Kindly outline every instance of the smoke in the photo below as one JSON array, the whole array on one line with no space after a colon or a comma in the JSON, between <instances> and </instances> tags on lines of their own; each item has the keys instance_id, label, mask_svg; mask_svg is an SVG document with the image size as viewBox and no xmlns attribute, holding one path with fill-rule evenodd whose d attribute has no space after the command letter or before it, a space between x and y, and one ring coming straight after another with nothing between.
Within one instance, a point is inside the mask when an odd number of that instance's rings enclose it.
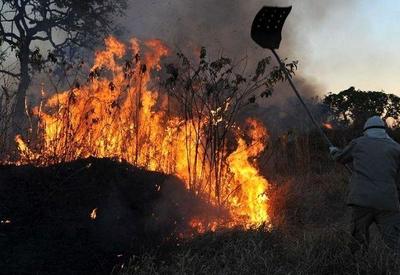
<instances>
[{"instance_id":1,"label":"smoke","mask_svg":"<svg viewBox=\"0 0 400 275\"><path fill-rule=\"evenodd\" d=\"M265 5L273 5L284 6L293 5L293 10L286 23L284 30L284 38L281 51L286 54L293 51L295 56L294 46L304 45L307 40L307 32L314 31L318 28L323 26L324 19L328 13L347 7L352 1L329 1L309 0L297 1L291 0L272 1L252 0L248 1L236 0L203 0L199 1L179 0L160 0L156 1L136 0L130 2L130 8L126 11L127 16L120 21L127 29L126 33L127 37L134 35L144 39L156 37L165 40L169 44L180 48L194 44L200 46L220 49L228 54L239 55L246 53L255 57L266 54L249 37L250 29L253 18L260 8Z\"/></svg>"},{"instance_id":2,"label":"smoke","mask_svg":"<svg viewBox=\"0 0 400 275\"><path fill-rule=\"evenodd\" d=\"M156 1L137 0L131 1L125 17L120 22L126 27L125 38L135 36L141 39L158 38L163 40L174 50L190 54L197 48L204 46L212 56L223 55L238 61L246 56L248 63L247 69L253 70L258 60L270 55L270 51L262 49L253 42L250 37L251 24L255 15L262 6L266 5L287 6L292 5L293 9L286 22L282 34L283 38L279 52L282 58L287 58L288 61L299 60L299 66L294 80L302 94L306 99L322 95L327 93L323 85L318 82L317 76L311 76L303 74L305 64L310 64L308 57L313 54L309 49L313 42L311 33L323 30L326 18L333 14L348 15L350 7L359 0L342 0L334 1L304 0L300 1L290 0L251 0L247 1L237 0L203 0L199 1L179 0L160 0ZM287 83L278 84L273 95L259 104L262 107L280 107L279 113L292 112L288 108L288 102L292 102L294 95Z\"/></svg>"},{"instance_id":3,"label":"smoke","mask_svg":"<svg viewBox=\"0 0 400 275\"><path fill-rule=\"evenodd\" d=\"M309 99L317 96L321 97L328 92L322 83L318 81L318 75L308 75L305 71L314 65L310 57L314 55L313 36L315 32L334 31L325 26L328 17L337 16L337 20L347 20L346 17L351 16L351 9L359 0L343 0L331 1L309 0L251 0L247 1L239 0L203 0L199 1L189 0L129 0L126 16L117 19L118 23L124 26L124 32L120 38L127 41L132 37L136 37L142 40L157 38L166 42L173 51L181 51L187 55L192 55L202 46L206 47L211 58L221 55L231 58L236 62L246 57L248 73L254 71L257 61L272 54L269 51L261 48L252 41L250 34L251 25L255 15L263 5L287 6L292 5L293 9L286 21L282 35L283 39L279 51L280 56L290 61L299 60L299 66L294 79L296 85L305 99ZM267 108L284 117L295 116L293 105L293 100L297 100L294 95L288 83L279 83L271 97L258 102L260 107ZM40 88L39 83L47 83L46 78L39 81L31 90L37 95ZM264 109L259 112L266 113Z\"/></svg>"},{"instance_id":4,"label":"smoke","mask_svg":"<svg viewBox=\"0 0 400 275\"><path fill-rule=\"evenodd\" d=\"M162 229L163 230L170 234L171 232L188 234L192 233L197 229L191 227L191 222L194 221L202 222L205 229L207 225L214 221L216 221L224 218L229 219L229 213L227 209L220 209L203 200L193 192L185 188L185 184L181 180L174 176L168 176L163 183L160 189L160 196L155 202L153 210L153 214L146 222L146 227L153 231Z\"/></svg>"},{"instance_id":5,"label":"smoke","mask_svg":"<svg viewBox=\"0 0 400 275\"><path fill-rule=\"evenodd\" d=\"M249 71L254 70L257 62L263 58L271 55L270 51L261 48L252 41L250 34L251 25L255 15L263 5L287 6L292 5L293 9L286 22L283 31L283 38L279 52L282 58L287 58L288 61L299 60L299 66L296 74L295 81L304 97L308 98L327 93L324 86L318 82L318 76L311 76L303 73L308 66L312 66L310 49L313 44L312 33L323 30L326 19L333 14L339 14L341 19L346 20L345 16L350 16L351 6L361 0L343 0L331 1L309 0L216 0L203 0L199 1L189 0L128 0L128 8L126 12L126 16L116 19L118 24L124 26L124 33L118 37L127 41L132 37L136 37L142 40L157 38L166 42L173 51L181 51L190 56L202 46L206 47L210 56L215 58L221 55L232 58L235 62L247 58L247 67ZM288 85L286 83L277 86L274 95L267 100L260 102L261 106L285 105L288 99L292 98L293 94ZM42 77L30 89L37 98L41 83L47 84L48 78ZM51 85L46 85L46 90L51 89Z\"/></svg>"},{"instance_id":6,"label":"smoke","mask_svg":"<svg viewBox=\"0 0 400 275\"><path fill-rule=\"evenodd\" d=\"M318 76L312 76L304 74L308 66L313 66L310 57L314 54L310 50L313 44L312 33L324 30L326 19L333 15L338 16L338 20L346 20L351 14L351 7L361 0L341 0L331 1L309 0L209 0L128 0L128 8L126 12L126 16L116 19L118 24L124 26L124 32L120 38L128 40L132 37L136 37L142 40L158 38L164 41L175 51L181 51L188 55L192 54L202 46L206 47L212 57L223 55L231 58L235 61L247 58L249 70L254 70L257 61L270 55L270 51L262 49L250 39L250 29L254 17L261 7L265 5L287 6L292 5L293 9L286 22L283 31L283 38L279 52L282 58L299 61L299 67L295 79L296 84L300 87L301 93L307 98L328 93L323 84L318 82ZM274 95L265 102L259 103L263 106L284 104L293 95L287 84L278 86ZM46 77L41 76L30 88L32 96L37 97L42 83L46 84L46 90L53 90ZM331 31L327 27L326 32Z\"/></svg>"}]
</instances>

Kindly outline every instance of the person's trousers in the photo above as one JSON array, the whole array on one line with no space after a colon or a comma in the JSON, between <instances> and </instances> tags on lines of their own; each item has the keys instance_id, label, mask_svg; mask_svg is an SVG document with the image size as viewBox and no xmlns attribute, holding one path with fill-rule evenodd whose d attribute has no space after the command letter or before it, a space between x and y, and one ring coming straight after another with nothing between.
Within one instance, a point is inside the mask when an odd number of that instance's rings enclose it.
<instances>
[{"instance_id":1,"label":"person's trousers","mask_svg":"<svg viewBox=\"0 0 400 275\"><path fill-rule=\"evenodd\" d=\"M351 206L352 210L351 217L351 233L354 239L350 245L350 248L353 253L361 249L367 249L369 242L369 227L375 222L386 245L396 252L400 253L400 212L381 210L371 208L356 206Z\"/></svg>"}]
</instances>

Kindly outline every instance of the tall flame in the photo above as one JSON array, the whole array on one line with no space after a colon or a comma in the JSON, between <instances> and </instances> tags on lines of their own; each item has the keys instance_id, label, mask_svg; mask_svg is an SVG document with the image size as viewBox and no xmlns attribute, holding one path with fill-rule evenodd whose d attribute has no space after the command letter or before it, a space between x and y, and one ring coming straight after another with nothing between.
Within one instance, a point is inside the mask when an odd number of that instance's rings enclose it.
<instances>
[{"instance_id":1,"label":"tall flame","mask_svg":"<svg viewBox=\"0 0 400 275\"><path fill-rule=\"evenodd\" d=\"M262 124L252 119L248 119L249 130L247 135L251 141L246 141L241 131L236 131L236 149L223 148L224 153L211 151L205 146L201 146L201 141L205 139L206 133L198 130L210 123L207 118L185 118L167 113L168 96L149 87L155 82L150 71L160 70L160 59L169 54L169 50L160 40L151 40L144 43L146 51L142 59L140 55L140 44L136 39L132 39L130 45L131 60L121 61L127 53L126 46L114 38L110 37L105 40L105 49L96 53L88 82L73 89L52 96L33 111L39 121L37 143L27 145L19 135L16 139L22 161L44 165L92 156L117 158L147 169L176 175L186 183L186 187L215 206L226 209L229 213L227 218L205 221L196 218L190 223L200 231L214 230L220 226L242 226L247 228L269 222L266 190L268 186L267 180L259 174L255 160L265 148L267 133ZM210 161L210 154L214 154L214 159L220 159L218 173L214 167L217 163ZM221 122L221 118L217 118L211 122L216 125Z\"/></svg>"},{"instance_id":2,"label":"tall flame","mask_svg":"<svg viewBox=\"0 0 400 275\"><path fill-rule=\"evenodd\" d=\"M248 119L248 122L251 127L250 132L253 142L249 147L242 138L238 138L238 148L228 157L228 161L230 169L234 175L235 181L241 184L241 192L237 193L241 196L233 196L231 199L231 205L235 207L235 216L245 217L250 221L244 221L253 224L257 224L268 221L268 214L266 190L265 189L268 184L267 180L260 175L254 164L250 163L250 158L257 157L264 149L264 145L263 141L267 134L266 130L258 121ZM235 203L239 203L237 208Z\"/></svg>"}]
</instances>

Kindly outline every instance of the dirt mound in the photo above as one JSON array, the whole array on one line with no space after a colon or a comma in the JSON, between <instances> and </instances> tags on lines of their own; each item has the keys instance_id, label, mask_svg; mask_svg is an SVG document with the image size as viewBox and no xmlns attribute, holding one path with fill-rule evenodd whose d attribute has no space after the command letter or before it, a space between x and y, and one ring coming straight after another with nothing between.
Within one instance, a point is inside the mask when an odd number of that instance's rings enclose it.
<instances>
[{"instance_id":1,"label":"dirt mound","mask_svg":"<svg viewBox=\"0 0 400 275\"><path fill-rule=\"evenodd\" d=\"M35 273L39 274L54 273L62 274L93 273L110 273L113 266L130 254L136 253L175 237L179 233L188 229L188 221L202 206L184 187L183 183L173 177L160 173L142 170L125 163L116 162L109 159L95 159L91 158L47 167L19 166L0 166L0 270L10 273Z\"/></svg>"}]
</instances>

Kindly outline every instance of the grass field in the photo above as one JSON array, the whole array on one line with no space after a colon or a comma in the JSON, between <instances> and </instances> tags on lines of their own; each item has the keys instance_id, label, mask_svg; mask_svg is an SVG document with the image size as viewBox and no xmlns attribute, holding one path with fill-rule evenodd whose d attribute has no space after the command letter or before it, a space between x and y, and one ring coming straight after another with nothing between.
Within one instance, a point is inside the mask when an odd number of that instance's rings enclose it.
<instances>
[{"instance_id":1,"label":"grass field","mask_svg":"<svg viewBox=\"0 0 400 275\"><path fill-rule=\"evenodd\" d=\"M271 182L270 198L272 229L268 231L260 228L246 231L237 229L219 232L212 232L183 241L174 247L161 247L141 255L134 255L118 272L125 275L130 274L400 274L400 261L398 255L386 248L382 242L375 226L371 228L371 242L368 252L352 254L348 246L351 239L349 231L349 211L345 203L348 180L348 174L343 167L330 163L322 173L309 168L305 173L289 173L284 176L276 176ZM306 165L303 161L298 165Z\"/></svg>"},{"instance_id":2,"label":"grass field","mask_svg":"<svg viewBox=\"0 0 400 275\"><path fill-rule=\"evenodd\" d=\"M304 231L295 236L286 234L279 229L266 232L261 230L241 231L234 231L219 233L212 233L200 236L184 243L168 255L164 255L160 252L152 252L139 256L133 256L128 264L120 274L399 274L400 268L398 257L386 249L379 240L375 240L366 255L352 255L347 247L349 237L346 231L332 226L318 229Z\"/></svg>"}]
</instances>

